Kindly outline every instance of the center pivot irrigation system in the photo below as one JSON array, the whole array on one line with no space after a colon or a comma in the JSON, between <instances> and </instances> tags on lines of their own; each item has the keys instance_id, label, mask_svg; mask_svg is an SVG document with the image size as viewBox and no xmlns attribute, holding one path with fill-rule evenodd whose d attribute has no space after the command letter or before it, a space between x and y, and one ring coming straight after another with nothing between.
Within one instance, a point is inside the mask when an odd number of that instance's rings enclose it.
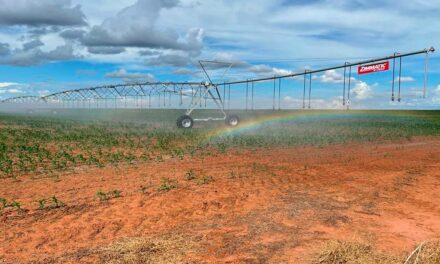
<instances>
[{"instance_id":1,"label":"center pivot irrigation system","mask_svg":"<svg viewBox=\"0 0 440 264\"><path fill-rule=\"evenodd\" d=\"M120 100L125 98L125 107L127 107L127 98L134 99L138 106L140 98L140 108L146 107L152 108L152 97L158 98L158 107L166 107L168 98L168 106L171 106L171 96L177 97L180 105L183 105L183 97L192 99L184 115L178 118L177 123L178 128L191 128L196 121L223 121L230 126L236 126L240 123L237 115L227 114L226 109L230 110L231 86L238 85L246 85L246 110L249 110L249 88L251 88L252 110L254 105L254 83L273 82L273 110L275 110L276 91L278 87L278 110L281 110L280 104L282 80L294 79L298 80L303 77L302 109L311 109L312 78L313 74L334 70L343 69L344 77L342 95L342 105L350 108L350 93L353 67L357 67L357 74L364 74L385 71L392 70L391 94L391 101L401 101L401 84L402 58L425 53L424 70L424 82L423 95L425 99L428 79L428 56L435 51L434 47L407 53L395 53L390 56L360 61L352 63L347 62L341 65L313 70L309 69L304 71L280 76L225 82L214 82L208 74L206 66L210 63L215 63L226 69L222 77L231 69L233 63L213 61L199 61L200 65L207 78L206 82L157 82L111 85L62 91L44 96L23 96L4 99L1 103L9 103L29 105L39 103L51 103L62 104L62 107L80 107L82 101L82 107L92 107L92 101L98 109L101 101L105 103L106 109L113 99L116 108ZM197 118L192 117L194 110L206 103L207 100L213 100L221 115L217 117ZM143 105L146 98L148 98L147 103Z\"/></svg>"}]
</instances>

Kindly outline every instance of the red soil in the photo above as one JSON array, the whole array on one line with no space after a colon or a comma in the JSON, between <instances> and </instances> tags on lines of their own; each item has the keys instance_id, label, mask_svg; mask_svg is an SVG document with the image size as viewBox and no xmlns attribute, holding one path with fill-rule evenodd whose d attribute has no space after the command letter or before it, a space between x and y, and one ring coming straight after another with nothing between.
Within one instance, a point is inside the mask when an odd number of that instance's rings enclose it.
<instances>
[{"instance_id":1,"label":"red soil","mask_svg":"<svg viewBox=\"0 0 440 264\"><path fill-rule=\"evenodd\" d=\"M91 263L99 260L91 251L128 237L161 236L172 234L181 234L196 246L187 251L186 258L194 262L247 263L302 263L310 261L310 256L331 239L371 242L376 248L389 254L400 254L411 249L419 242L439 237L440 231L440 138L419 138L411 141L336 145L324 147L299 147L280 149L264 149L255 151L231 150L224 154L201 157L187 157L183 160L172 158L116 168L80 169L56 179L33 179L23 176L17 183L10 179L0 179L0 196L21 202L26 211L5 210L1 216L0 262L11 263ZM67 205L63 209L37 210L36 200L55 195ZM122 190L122 197L101 203L96 196L97 191L109 191ZM157 191L163 176L178 180L178 187L168 192ZM197 179L189 181L185 179L185 173L192 168ZM212 176L214 180L206 184L199 184L202 176ZM146 187L146 194L139 191L141 185Z\"/></svg>"}]
</instances>

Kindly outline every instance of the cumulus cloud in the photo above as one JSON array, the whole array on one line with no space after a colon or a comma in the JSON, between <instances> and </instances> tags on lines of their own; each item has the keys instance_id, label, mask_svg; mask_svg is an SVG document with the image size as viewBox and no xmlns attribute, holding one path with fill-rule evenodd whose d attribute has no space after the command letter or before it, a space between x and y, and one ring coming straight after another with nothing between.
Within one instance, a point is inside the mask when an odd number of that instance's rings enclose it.
<instances>
[{"instance_id":1,"label":"cumulus cloud","mask_svg":"<svg viewBox=\"0 0 440 264\"><path fill-rule=\"evenodd\" d=\"M0 56L8 54L10 52L10 48L9 44L5 43L0 43Z\"/></svg>"},{"instance_id":2,"label":"cumulus cloud","mask_svg":"<svg viewBox=\"0 0 440 264\"><path fill-rule=\"evenodd\" d=\"M343 74L340 73L335 70L327 70L321 75L316 78L318 78L320 82L324 83L335 84L339 84L344 82L344 78ZM357 81L356 78L352 77L350 78L351 82L355 82ZM347 72L346 81L347 83L348 81L348 74Z\"/></svg>"},{"instance_id":3,"label":"cumulus cloud","mask_svg":"<svg viewBox=\"0 0 440 264\"><path fill-rule=\"evenodd\" d=\"M214 55L212 60L215 61L219 62L223 62L232 64L234 68L247 68L252 65L247 62L238 58L234 55L228 52L221 51L223 52L218 52L215 54ZM212 64L214 65L207 65L214 68L219 66L224 67L224 65L216 64Z\"/></svg>"},{"instance_id":4,"label":"cumulus cloud","mask_svg":"<svg viewBox=\"0 0 440 264\"><path fill-rule=\"evenodd\" d=\"M353 89L351 91L355 97L355 99L362 100L364 100L370 98L372 95L372 91L373 91L372 87L365 82L361 81L357 81Z\"/></svg>"},{"instance_id":5,"label":"cumulus cloud","mask_svg":"<svg viewBox=\"0 0 440 264\"><path fill-rule=\"evenodd\" d=\"M79 26L86 25L85 17L79 5L77 5L72 7L70 0L13 0L15 1L7 0L0 0L0 24L5 25L15 25L38 26L56 25L59 26Z\"/></svg>"},{"instance_id":6,"label":"cumulus cloud","mask_svg":"<svg viewBox=\"0 0 440 264\"><path fill-rule=\"evenodd\" d=\"M106 19L101 25L92 27L89 33L84 36L82 43L87 46L124 47L132 47L179 50L183 50L198 53L202 46L203 38L204 33L202 29L191 29L182 39L176 31L170 29L164 30L160 30L155 27L155 23L159 16L161 10L174 7L178 4L178 0L138 0L134 5L127 7L122 10L114 17Z\"/></svg>"},{"instance_id":7,"label":"cumulus cloud","mask_svg":"<svg viewBox=\"0 0 440 264\"><path fill-rule=\"evenodd\" d=\"M46 89L44 90L40 90L38 91L38 95L41 97L46 96L52 93L50 92L52 91L50 91Z\"/></svg>"},{"instance_id":8,"label":"cumulus cloud","mask_svg":"<svg viewBox=\"0 0 440 264\"><path fill-rule=\"evenodd\" d=\"M23 44L23 50L28 50L38 47L43 46L44 44L44 43L40 41L42 40L37 39L30 41Z\"/></svg>"},{"instance_id":9,"label":"cumulus cloud","mask_svg":"<svg viewBox=\"0 0 440 264\"><path fill-rule=\"evenodd\" d=\"M319 75L319 80L323 83L335 83L333 84L339 83L343 83L344 79L343 75L339 73L335 70L327 70L320 77Z\"/></svg>"},{"instance_id":10,"label":"cumulus cloud","mask_svg":"<svg viewBox=\"0 0 440 264\"><path fill-rule=\"evenodd\" d=\"M400 79L400 80L402 83L409 82L413 82L416 80L412 77L408 77L410 76L406 77L402 76ZM399 80L399 79L398 76L395 80L396 84Z\"/></svg>"},{"instance_id":11,"label":"cumulus cloud","mask_svg":"<svg viewBox=\"0 0 440 264\"><path fill-rule=\"evenodd\" d=\"M39 48L23 49L18 49L14 50L12 54L6 57L0 58L0 64L5 64L19 66L27 66L36 65L49 62L56 61L62 61L75 59L80 57L75 55L73 46L70 44L64 44L66 45L59 46L54 49L50 51L43 51Z\"/></svg>"},{"instance_id":12,"label":"cumulus cloud","mask_svg":"<svg viewBox=\"0 0 440 264\"><path fill-rule=\"evenodd\" d=\"M288 70L284 69L276 68L266 65L259 64L261 65L255 65L249 66L248 71L249 71L258 75L259 76L266 77L279 76L288 75L293 73L293 71Z\"/></svg>"},{"instance_id":13,"label":"cumulus cloud","mask_svg":"<svg viewBox=\"0 0 440 264\"><path fill-rule=\"evenodd\" d=\"M240 59L229 53L225 52L219 52L214 55L212 62L205 62L204 65L206 69L212 70L216 70L225 69L231 65L233 70L240 70L246 73L252 73L260 77L268 77L289 75L294 73L293 71L285 69L275 67L265 64L252 64L246 61Z\"/></svg>"},{"instance_id":14,"label":"cumulus cloud","mask_svg":"<svg viewBox=\"0 0 440 264\"><path fill-rule=\"evenodd\" d=\"M126 49L123 47L88 47L88 52L94 54L108 54L106 55L119 54L125 52Z\"/></svg>"},{"instance_id":15,"label":"cumulus cloud","mask_svg":"<svg viewBox=\"0 0 440 264\"><path fill-rule=\"evenodd\" d=\"M86 31L78 29L69 29L62 31L59 35L65 39L77 40L82 38L86 32Z\"/></svg>"},{"instance_id":16,"label":"cumulus cloud","mask_svg":"<svg viewBox=\"0 0 440 264\"><path fill-rule=\"evenodd\" d=\"M144 49L146 50L141 50L137 53L141 56L147 56L159 55L163 54L159 51L151 49Z\"/></svg>"},{"instance_id":17,"label":"cumulus cloud","mask_svg":"<svg viewBox=\"0 0 440 264\"><path fill-rule=\"evenodd\" d=\"M119 70L112 72L106 74L105 77L110 78L122 79L124 82L131 83L152 82L156 81L155 80L155 76L149 73L135 72L128 72L127 70L123 69L119 69Z\"/></svg>"},{"instance_id":18,"label":"cumulus cloud","mask_svg":"<svg viewBox=\"0 0 440 264\"><path fill-rule=\"evenodd\" d=\"M9 86L19 85L18 83L10 82L0 82L0 88L11 87Z\"/></svg>"},{"instance_id":19,"label":"cumulus cloud","mask_svg":"<svg viewBox=\"0 0 440 264\"><path fill-rule=\"evenodd\" d=\"M21 84L12 82L0 82L0 94L5 94L9 93L10 94L16 94L23 93L22 86Z\"/></svg>"},{"instance_id":20,"label":"cumulus cloud","mask_svg":"<svg viewBox=\"0 0 440 264\"><path fill-rule=\"evenodd\" d=\"M363 81L357 79L353 77L350 78L353 87L351 92L356 100L365 100L371 98L373 91L372 87L367 83ZM327 84L342 84L344 81L344 76L340 73L335 70L327 70L321 75L314 77L322 83ZM348 82L348 76L347 74L345 81ZM403 81L403 76L402 79Z\"/></svg>"},{"instance_id":21,"label":"cumulus cloud","mask_svg":"<svg viewBox=\"0 0 440 264\"><path fill-rule=\"evenodd\" d=\"M179 75L193 75L194 73L194 71L190 69L186 68L177 68L179 69L175 69L173 72L174 74Z\"/></svg>"},{"instance_id":22,"label":"cumulus cloud","mask_svg":"<svg viewBox=\"0 0 440 264\"><path fill-rule=\"evenodd\" d=\"M157 66L169 65L179 67L185 66L191 63L192 59L186 54L162 54L158 56L156 56L146 60L146 64L150 65Z\"/></svg>"}]
</instances>

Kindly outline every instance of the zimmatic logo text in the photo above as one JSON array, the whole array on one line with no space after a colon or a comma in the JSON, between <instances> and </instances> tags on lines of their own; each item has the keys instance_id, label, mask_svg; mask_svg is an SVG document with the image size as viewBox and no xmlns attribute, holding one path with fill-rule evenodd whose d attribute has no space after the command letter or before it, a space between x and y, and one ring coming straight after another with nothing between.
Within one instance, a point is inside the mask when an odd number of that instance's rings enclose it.
<instances>
[{"instance_id":1,"label":"zimmatic logo text","mask_svg":"<svg viewBox=\"0 0 440 264\"><path fill-rule=\"evenodd\" d=\"M358 74L365 74L377 72L385 71L389 70L389 63L387 60L387 62L372 64L366 65L362 65L358 67Z\"/></svg>"}]
</instances>

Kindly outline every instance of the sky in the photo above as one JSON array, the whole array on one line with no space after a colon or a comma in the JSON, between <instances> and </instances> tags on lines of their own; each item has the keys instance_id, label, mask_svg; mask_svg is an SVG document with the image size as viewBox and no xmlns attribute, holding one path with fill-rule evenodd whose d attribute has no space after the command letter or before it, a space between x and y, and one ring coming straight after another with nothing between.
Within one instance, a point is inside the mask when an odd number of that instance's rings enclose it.
<instances>
[{"instance_id":1,"label":"sky","mask_svg":"<svg viewBox=\"0 0 440 264\"><path fill-rule=\"evenodd\" d=\"M399 1L385 0L252 0L115 0L0 0L0 99L26 95L46 95L59 91L107 84L166 81L205 81L206 77L200 71L198 60L214 60L234 63L233 67L223 77L221 68L209 72L216 81L240 80L288 74L306 69L314 69L388 55L413 51L431 47L440 47L440 1L406 0ZM424 59L423 55L402 59L402 102L391 102L392 71L357 76L355 68L352 74L351 105L355 108L440 109L440 55L430 54L427 98L422 98ZM313 75L312 104L314 108L342 108L343 71L339 70ZM302 105L302 78L284 81L279 101L283 108L296 108ZM255 108L267 108L272 106L272 83L255 86ZM233 106L242 107L245 86L235 86L233 90Z\"/></svg>"}]
</instances>

